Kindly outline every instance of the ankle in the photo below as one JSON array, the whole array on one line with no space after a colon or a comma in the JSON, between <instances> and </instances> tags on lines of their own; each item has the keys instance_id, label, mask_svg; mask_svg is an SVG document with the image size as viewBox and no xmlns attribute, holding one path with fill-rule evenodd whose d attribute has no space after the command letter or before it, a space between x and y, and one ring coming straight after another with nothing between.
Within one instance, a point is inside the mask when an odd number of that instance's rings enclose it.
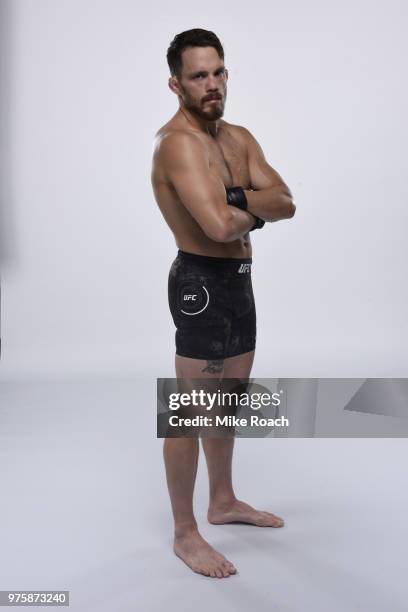
<instances>
[{"instance_id":1,"label":"ankle","mask_svg":"<svg viewBox=\"0 0 408 612\"><path fill-rule=\"evenodd\" d=\"M188 522L179 523L175 524L174 535L175 539L184 538L182 537L190 536L194 534L198 534L198 527L196 521L192 521Z\"/></svg>"},{"instance_id":2,"label":"ankle","mask_svg":"<svg viewBox=\"0 0 408 612\"><path fill-rule=\"evenodd\" d=\"M233 504L237 499L233 493L229 494L222 493L224 494L212 495L210 498L209 504L209 508L220 508L227 507Z\"/></svg>"}]
</instances>

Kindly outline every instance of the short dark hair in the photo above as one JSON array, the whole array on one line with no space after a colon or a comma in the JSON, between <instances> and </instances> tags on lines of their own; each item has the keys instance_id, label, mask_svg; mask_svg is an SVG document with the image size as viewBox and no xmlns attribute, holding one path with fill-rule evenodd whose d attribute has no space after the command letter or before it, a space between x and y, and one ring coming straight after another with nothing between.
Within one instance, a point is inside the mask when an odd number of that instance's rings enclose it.
<instances>
[{"instance_id":1,"label":"short dark hair","mask_svg":"<svg viewBox=\"0 0 408 612\"><path fill-rule=\"evenodd\" d=\"M167 60L171 75L179 77L181 76L182 64L182 51L189 47L206 47L210 46L215 48L220 58L224 61L224 51L221 43L218 37L211 31L198 28L194 28L177 34L171 42L167 52Z\"/></svg>"}]
</instances>

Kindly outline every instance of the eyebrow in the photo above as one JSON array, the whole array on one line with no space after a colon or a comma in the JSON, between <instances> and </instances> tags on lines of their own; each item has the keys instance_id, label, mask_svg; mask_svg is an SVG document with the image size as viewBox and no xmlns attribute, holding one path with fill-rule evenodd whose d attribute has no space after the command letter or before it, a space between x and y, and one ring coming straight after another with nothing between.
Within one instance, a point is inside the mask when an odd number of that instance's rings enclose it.
<instances>
[{"instance_id":1,"label":"eyebrow","mask_svg":"<svg viewBox=\"0 0 408 612\"><path fill-rule=\"evenodd\" d=\"M188 78L190 78L201 75L207 75L208 73L208 71L201 70L196 72L188 74ZM223 71L225 70L225 66L219 66L214 72L214 74L218 72Z\"/></svg>"}]
</instances>

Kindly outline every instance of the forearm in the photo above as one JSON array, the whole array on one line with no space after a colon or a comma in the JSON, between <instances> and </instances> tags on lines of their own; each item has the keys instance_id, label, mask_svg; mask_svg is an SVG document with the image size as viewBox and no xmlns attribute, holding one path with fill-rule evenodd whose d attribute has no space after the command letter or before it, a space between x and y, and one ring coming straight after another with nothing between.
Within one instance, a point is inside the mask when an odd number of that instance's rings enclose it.
<instances>
[{"instance_id":1,"label":"forearm","mask_svg":"<svg viewBox=\"0 0 408 612\"><path fill-rule=\"evenodd\" d=\"M222 238L221 242L233 242L250 231L254 224L254 216L248 212L239 209L229 205L224 213Z\"/></svg>"},{"instance_id":2,"label":"forearm","mask_svg":"<svg viewBox=\"0 0 408 612\"><path fill-rule=\"evenodd\" d=\"M244 190L248 205L247 210L256 216L261 218L266 221L272 222L282 219L293 217L296 208L291 195L290 191L282 190L282 187L272 187L266 189L251 191L253 190Z\"/></svg>"}]
</instances>

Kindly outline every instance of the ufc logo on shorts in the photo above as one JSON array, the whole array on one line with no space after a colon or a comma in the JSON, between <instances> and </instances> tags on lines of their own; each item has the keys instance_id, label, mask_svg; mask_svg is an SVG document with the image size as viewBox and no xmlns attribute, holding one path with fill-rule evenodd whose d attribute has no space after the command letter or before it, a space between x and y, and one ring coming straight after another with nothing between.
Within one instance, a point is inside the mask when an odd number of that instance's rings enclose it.
<instances>
[{"instance_id":1,"label":"ufc logo on shorts","mask_svg":"<svg viewBox=\"0 0 408 612\"><path fill-rule=\"evenodd\" d=\"M238 273L249 273L251 268L251 264L241 264L238 270Z\"/></svg>"},{"instance_id":2,"label":"ufc logo on shorts","mask_svg":"<svg viewBox=\"0 0 408 612\"><path fill-rule=\"evenodd\" d=\"M197 295L195 294L191 295L184 295L184 301L196 301L197 297Z\"/></svg>"}]
</instances>

